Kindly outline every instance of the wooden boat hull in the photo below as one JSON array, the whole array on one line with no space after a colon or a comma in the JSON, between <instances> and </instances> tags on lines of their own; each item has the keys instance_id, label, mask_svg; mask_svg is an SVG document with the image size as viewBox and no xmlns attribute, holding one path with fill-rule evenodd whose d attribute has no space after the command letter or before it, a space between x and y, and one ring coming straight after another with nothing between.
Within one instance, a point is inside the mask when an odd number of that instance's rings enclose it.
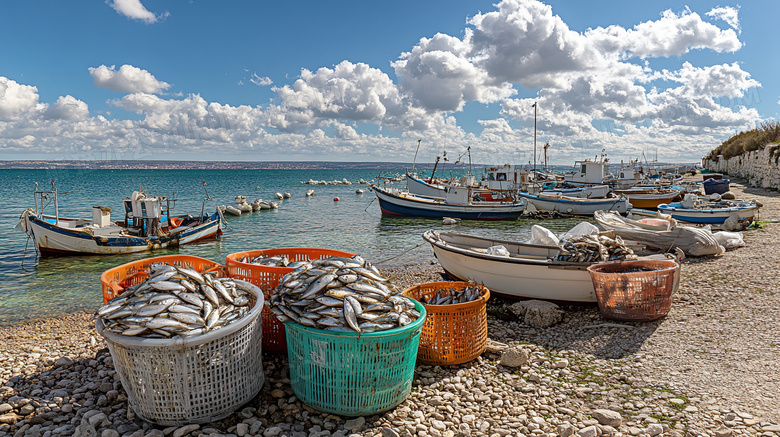
<instances>
[{"instance_id":1,"label":"wooden boat hull","mask_svg":"<svg viewBox=\"0 0 780 437\"><path fill-rule=\"evenodd\" d=\"M379 202L383 215L396 216L442 218L446 217L475 220L513 220L521 216L526 205L522 202L507 203L503 202L487 202L483 205L465 204L447 204L441 199L425 198L414 196L404 196L391 193L376 186L371 186Z\"/></svg>"},{"instance_id":2,"label":"wooden boat hull","mask_svg":"<svg viewBox=\"0 0 780 437\"><path fill-rule=\"evenodd\" d=\"M519 195L526 200L529 205L533 205L537 210L558 212L563 214L582 215L592 216L597 210L613 211L621 213L627 212L631 205L626 198L606 199L581 199L562 196L547 196L533 195L520 192Z\"/></svg>"},{"instance_id":3,"label":"wooden boat hull","mask_svg":"<svg viewBox=\"0 0 780 437\"><path fill-rule=\"evenodd\" d=\"M26 217L26 221L28 233L33 239L39 252L43 255L82 254L101 254L106 255L136 253L181 245L216 236L219 232L221 221L217 214L207 217L205 222L197 226L176 228L164 236L141 237L115 234L113 228L103 229L71 228L57 225L31 214ZM82 220L64 219L60 218L61 223L86 222Z\"/></svg>"},{"instance_id":4,"label":"wooden boat hull","mask_svg":"<svg viewBox=\"0 0 780 437\"><path fill-rule=\"evenodd\" d=\"M481 253L468 248L469 244L490 245L501 244L510 249L510 253L515 253L511 248L514 243L450 233L437 233L428 230L422 237L432 246L435 255L444 270L457 279L474 282L484 285L493 293L513 298L545 300L580 303L597 303L596 297L591 278L586 269L589 263L560 263L549 261L546 257L556 255L558 246L521 245L526 257L512 256L508 257ZM458 236L463 244L454 244L453 234Z\"/></svg>"}]
</instances>

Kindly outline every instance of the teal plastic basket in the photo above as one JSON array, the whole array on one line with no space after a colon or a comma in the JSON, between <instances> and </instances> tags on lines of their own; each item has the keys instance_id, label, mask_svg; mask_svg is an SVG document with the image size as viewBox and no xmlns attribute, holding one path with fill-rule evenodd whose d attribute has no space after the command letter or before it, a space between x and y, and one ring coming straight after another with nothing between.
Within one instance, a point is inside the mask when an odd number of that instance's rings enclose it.
<instances>
[{"instance_id":1,"label":"teal plastic basket","mask_svg":"<svg viewBox=\"0 0 780 437\"><path fill-rule=\"evenodd\" d=\"M357 334L328 331L307 327L291 321L285 322L288 357L292 389L298 398L311 407L320 411L345 416L364 416L380 413L391 409L403 402L410 395L421 330L426 314L425 307L415 300L415 308L421 315L416 321L404 327L385 331Z\"/></svg>"}]
</instances>

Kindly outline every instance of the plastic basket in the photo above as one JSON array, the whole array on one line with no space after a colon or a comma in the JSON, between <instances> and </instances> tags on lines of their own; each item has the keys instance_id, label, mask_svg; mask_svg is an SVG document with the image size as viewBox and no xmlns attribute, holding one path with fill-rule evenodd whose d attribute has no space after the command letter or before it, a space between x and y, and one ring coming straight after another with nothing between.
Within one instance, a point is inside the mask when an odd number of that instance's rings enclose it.
<instances>
[{"instance_id":1,"label":"plastic basket","mask_svg":"<svg viewBox=\"0 0 780 437\"><path fill-rule=\"evenodd\" d=\"M130 286L135 285L145 280L149 276L148 272L152 264L163 263L180 267L186 267L191 268L201 273L209 272L218 277L224 275L224 266L204 258L186 255L170 255L144 259L124 264L110 269L103 272L100 278L102 286L104 304L123 293Z\"/></svg>"},{"instance_id":2,"label":"plastic basket","mask_svg":"<svg viewBox=\"0 0 780 437\"><path fill-rule=\"evenodd\" d=\"M155 339L123 336L104 330L101 318L96 321L96 331L106 339L112 358L114 366L127 393L129 403L136 414L145 420L165 426L178 426L193 423L207 423L225 418L254 397L263 386L265 379L263 371L261 343L262 328L259 316L264 304L264 299L259 289L251 284L245 283L257 296L250 312L243 318L222 328L202 335L185 338Z\"/></svg>"},{"instance_id":3,"label":"plastic basket","mask_svg":"<svg viewBox=\"0 0 780 437\"><path fill-rule=\"evenodd\" d=\"M422 314L417 320L407 326L386 331L357 334L336 332L310 328L291 321L285 322L287 339L291 386L297 397L310 407L324 412L346 416L366 416L390 410L405 400L410 395L422 324L425 318L425 309L419 302L415 302L415 308Z\"/></svg>"},{"instance_id":4,"label":"plastic basket","mask_svg":"<svg viewBox=\"0 0 780 437\"><path fill-rule=\"evenodd\" d=\"M248 251L229 254L226 258L226 269L229 277L243 280L258 286L264 293L266 298L270 297L279 283L281 277L295 269L292 268L257 265L241 262L245 258L253 258L263 255L268 256L287 255L290 262L315 260L335 256L354 257L352 253L328 249L312 248L277 248L273 249ZM281 353L286 352L285 326L277 319L269 309L265 308L262 313L263 323L263 348L264 352Z\"/></svg>"},{"instance_id":5,"label":"plastic basket","mask_svg":"<svg viewBox=\"0 0 780 437\"><path fill-rule=\"evenodd\" d=\"M671 307L672 295L677 289L679 282L680 265L676 262L671 260L638 260L629 261L602 263L591 265L587 269L591 276L601 314L608 318L625 321L647 321L654 320L667 315ZM648 269L653 271L630 271L639 268Z\"/></svg>"},{"instance_id":6,"label":"plastic basket","mask_svg":"<svg viewBox=\"0 0 780 437\"><path fill-rule=\"evenodd\" d=\"M418 360L426 364L435 365L451 365L464 363L474 359L483 353L487 345L488 335L486 303L490 295L489 291L485 286L477 285L481 291L481 298L471 302L447 305L425 305L427 315L422 329L418 354ZM465 282L433 282L413 286L404 291L403 295L419 301L426 300L436 294L438 290L443 289L442 295L450 296L448 289L460 290L476 284Z\"/></svg>"}]
</instances>

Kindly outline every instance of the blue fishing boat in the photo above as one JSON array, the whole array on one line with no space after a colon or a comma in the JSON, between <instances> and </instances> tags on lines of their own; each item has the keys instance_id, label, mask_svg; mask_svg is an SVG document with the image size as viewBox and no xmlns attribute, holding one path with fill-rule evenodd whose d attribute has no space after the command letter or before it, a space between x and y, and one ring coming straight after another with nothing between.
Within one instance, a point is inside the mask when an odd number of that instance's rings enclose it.
<instances>
[{"instance_id":1,"label":"blue fishing boat","mask_svg":"<svg viewBox=\"0 0 780 437\"><path fill-rule=\"evenodd\" d=\"M657 206L658 211L670 215L676 220L689 223L719 225L723 224L729 217L734 216L741 220L753 220L759 213L760 204L756 202L738 201L728 201L708 202L701 200L697 200L690 204L685 204L682 202L672 202L668 204L661 204Z\"/></svg>"},{"instance_id":2,"label":"blue fishing boat","mask_svg":"<svg viewBox=\"0 0 780 437\"><path fill-rule=\"evenodd\" d=\"M469 187L452 187L448 190L446 198L438 198L418 196L405 191L394 189L383 189L376 185L370 186L377 196L382 214L392 216L402 216L440 218L446 217L463 219L484 220L513 220L521 216L525 208L525 203L521 201L484 201L479 195L475 195Z\"/></svg>"}]
</instances>

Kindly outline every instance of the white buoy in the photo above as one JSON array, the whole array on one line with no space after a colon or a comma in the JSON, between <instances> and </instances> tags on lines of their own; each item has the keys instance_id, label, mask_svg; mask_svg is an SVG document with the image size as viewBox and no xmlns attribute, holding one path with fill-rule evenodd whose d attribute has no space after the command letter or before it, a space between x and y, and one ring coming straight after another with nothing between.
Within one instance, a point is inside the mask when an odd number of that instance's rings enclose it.
<instances>
[{"instance_id":1,"label":"white buoy","mask_svg":"<svg viewBox=\"0 0 780 437\"><path fill-rule=\"evenodd\" d=\"M361 189L360 188L356 189L356 194L362 194L365 192Z\"/></svg>"},{"instance_id":2,"label":"white buoy","mask_svg":"<svg viewBox=\"0 0 780 437\"><path fill-rule=\"evenodd\" d=\"M283 195L284 198L287 199L291 198L291 194L289 192L285 192Z\"/></svg>"},{"instance_id":3,"label":"white buoy","mask_svg":"<svg viewBox=\"0 0 780 437\"><path fill-rule=\"evenodd\" d=\"M275 196L279 199L283 199L284 197L281 193L277 192L276 191Z\"/></svg>"},{"instance_id":4,"label":"white buoy","mask_svg":"<svg viewBox=\"0 0 780 437\"><path fill-rule=\"evenodd\" d=\"M306 192L306 196L312 196L314 194L314 190L312 189L311 189Z\"/></svg>"},{"instance_id":5,"label":"white buoy","mask_svg":"<svg viewBox=\"0 0 780 437\"><path fill-rule=\"evenodd\" d=\"M444 217L442 223L444 225L454 225L458 223L459 219L457 218Z\"/></svg>"}]
</instances>

